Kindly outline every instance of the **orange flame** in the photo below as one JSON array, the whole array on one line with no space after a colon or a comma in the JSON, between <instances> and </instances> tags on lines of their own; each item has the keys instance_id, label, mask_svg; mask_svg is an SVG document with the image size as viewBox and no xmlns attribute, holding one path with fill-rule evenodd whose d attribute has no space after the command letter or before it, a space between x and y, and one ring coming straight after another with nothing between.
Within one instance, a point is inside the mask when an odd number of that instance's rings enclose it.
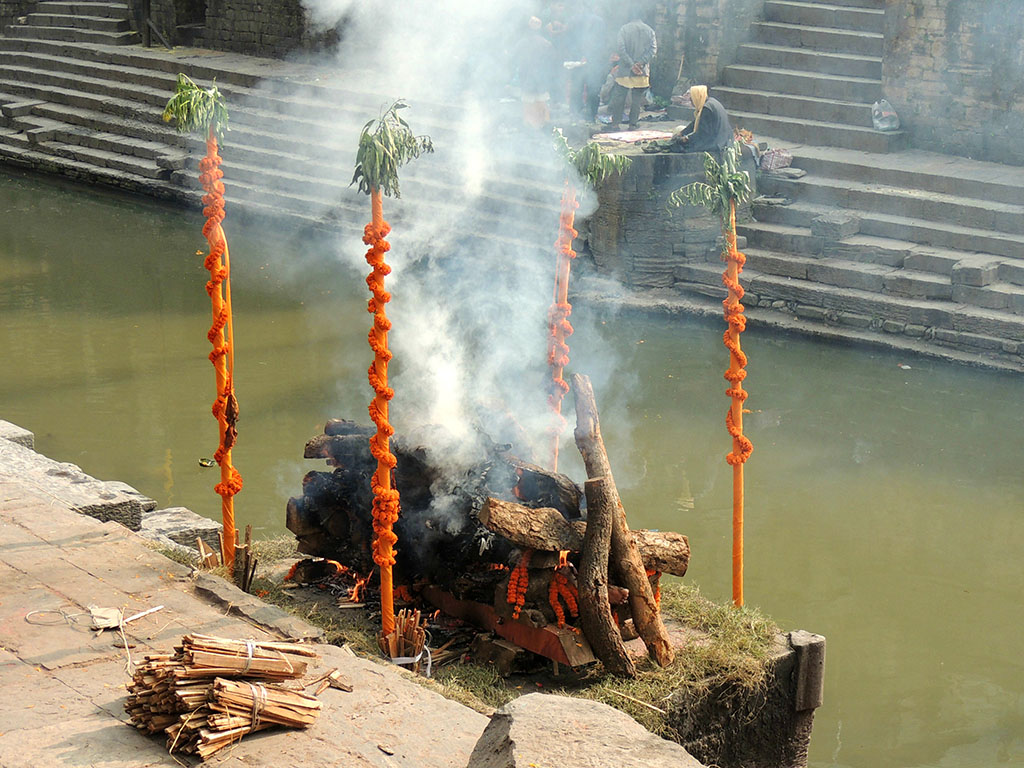
<instances>
[{"instance_id":1,"label":"orange flame","mask_svg":"<svg viewBox=\"0 0 1024 768\"><path fill-rule=\"evenodd\" d=\"M414 600L414 596L408 586L404 585L400 585L394 588L394 595L395 599L405 602L411 602Z\"/></svg>"},{"instance_id":2,"label":"orange flame","mask_svg":"<svg viewBox=\"0 0 1024 768\"><path fill-rule=\"evenodd\" d=\"M522 478L522 471L521 467L516 469L517 481L513 487L512 492L515 497L520 500L524 500L524 498L519 484Z\"/></svg>"},{"instance_id":3,"label":"orange flame","mask_svg":"<svg viewBox=\"0 0 1024 768\"><path fill-rule=\"evenodd\" d=\"M359 602L366 584L370 578L369 574L365 577L360 577L356 574L356 581L354 586L349 591L349 602Z\"/></svg>"},{"instance_id":4,"label":"orange flame","mask_svg":"<svg viewBox=\"0 0 1024 768\"><path fill-rule=\"evenodd\" d=\"M571 550L564 550L559 552L559 562L557 567L560 569L569 566L568 557Z\"/></svg>"}]
</instances>

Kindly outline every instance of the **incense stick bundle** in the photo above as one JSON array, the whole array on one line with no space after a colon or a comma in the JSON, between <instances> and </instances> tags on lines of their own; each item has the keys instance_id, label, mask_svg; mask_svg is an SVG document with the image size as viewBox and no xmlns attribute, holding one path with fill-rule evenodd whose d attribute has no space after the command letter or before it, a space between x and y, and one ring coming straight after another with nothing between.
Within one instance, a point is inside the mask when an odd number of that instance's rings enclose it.
<instances>
[{"instance_id":1,"label":"incense stick bundle","mask_svg":"<svg viewBox=\"0 0 1024 768\"><path fill-rule=\"evenodd\" d=\"M378 640L382 652L393 660L405 658L410 659L416 659L416 661L398 662L400 666L410 667L414 672L418 672L421 665L421 658L426 642L426 634L420 611L403 609L396 615L395 630L387 636L379 635Z\"/></svg>"}]
</instances>

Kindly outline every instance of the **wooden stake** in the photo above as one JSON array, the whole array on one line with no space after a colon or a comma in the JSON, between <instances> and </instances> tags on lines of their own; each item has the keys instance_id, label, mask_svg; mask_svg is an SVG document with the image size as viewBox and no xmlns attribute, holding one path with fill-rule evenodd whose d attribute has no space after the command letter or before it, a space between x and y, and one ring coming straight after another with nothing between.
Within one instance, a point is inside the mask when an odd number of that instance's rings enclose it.
<instances>
[{"instance_id":1,"label":"wooden stake","mask_svg":"<svg viewBox=\"0 0 1024 768\"><path fill-rule=\"evenodd\" d=\"M575 397L577 421L575 439L590 478L604 478L609 499L615 510L612 515L611 558L620 571L624 585L629 591L629 603L635 625L651 656L660 666L666 666L674 660L674 651L660 616L641 556L630 534L621 500L616 488L601 433L595 396L589 378L576 373L570 378Z\"/></svg>"}]
</instances>

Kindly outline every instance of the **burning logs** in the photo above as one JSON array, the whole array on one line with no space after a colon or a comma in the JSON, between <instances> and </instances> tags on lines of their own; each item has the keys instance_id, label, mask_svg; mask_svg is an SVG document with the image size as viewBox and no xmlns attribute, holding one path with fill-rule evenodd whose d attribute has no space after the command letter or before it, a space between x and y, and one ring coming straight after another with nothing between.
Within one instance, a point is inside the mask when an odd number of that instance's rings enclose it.
<instances>
[{"instance_id":1,"label":"burning logs","mask_svg":"<svg viewBox=\"0 0 1024 768\"><path fill-rule=\"evenodd\" d=\"M306 674L308 662L318 656L310 648L298 644L263 641L240 641L189 633L173 654L148 655L135 671L125 706L133 725L146 733L165 732L169 751L196 754L203 758L236 741L248 733L274 725L303 728L311 724L319 714L320 704L316 699L265 683L299 678Z\"/></svg>"},{"instance_id":2,"label":"burning logs","mask_svg":"<svg viewBox=\"0 0 1024 768\"><path fill-rule=\"evenodd\" d=\"M556 552L565 551L576 553L583 551L585 533L590 523L590 514L586 520L566 520L557 510L550 508L529 508L516 503L493 498L487 499L477 516L483 525L522 548ZM646 569L681 576L685 575L688 565L689 549L687 536L672 532L634 530L629 533L639 551Z\"/></svg>"},{"instance_id":3,"label":"burning logs","mask_svg":"<svg viewBox=\"0 0 1024 768\"><path fill-rule=\"evenodd\" d=\"M625 515L614 481L601 434L597 408L592 386L588 377L575 373L571 378L576 404L577 424L574 435L590 478L603 478L605 486L599 500L608 507L612 522L611 545L611 560L616 564L625 587L629 589L629 603L635 626L646 646L651 657L661 666L667 666L674 659L674 651L659 614L658 606L639 551L630 534Z\"/></svg>"},{"instance_id":4,"label":"burning logs","mask_svg":"<svg viewBox=\"0 0 1024 768\"><path fill-rule=\"evenodd\" d=\"M592 662L590 639L606 667L616 674L635 675L635 668L623 649L623 636L635 627L658 664L668 664L673 656L647 573L682 575L688 570L689 549L686 537L677 533L628 529L605 453L590 385L577 394L577 440L590 476L604 479L591 500L570 478L528 463L509 453L510 445L481 444L475 461L456 463L452 458L466 453L440 426L396 437L391 444L397 459L393 481L402 498L402 512L395 529L398 535L396 583L409 585L444 611L457 606L462 617L534 651L568 664ZM336 561L359 574L373 574L370 479L377 466L367 445L372 430L349 421L333 420L305 446L305 457L326 459L333 472L309 472L303 480L303 495L288 501L287 526L297 535L300 551ZM580 510L584 505L600 524L592 534ZM565 650L586 647L585 658ZM396 655L389 644L384 655Z\"/></svg>"}]
</instances>

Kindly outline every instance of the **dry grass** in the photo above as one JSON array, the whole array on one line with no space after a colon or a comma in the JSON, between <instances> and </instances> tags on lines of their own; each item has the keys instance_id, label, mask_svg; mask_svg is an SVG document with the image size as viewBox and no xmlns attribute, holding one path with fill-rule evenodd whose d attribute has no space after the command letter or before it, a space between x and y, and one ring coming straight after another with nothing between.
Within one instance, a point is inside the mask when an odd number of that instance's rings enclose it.
<instances>
[{"instance_id":1,"label":"dry grass","mask_svg":"<svg viewBox=\"0 0 1024 768\"><path fill-rule=\"evenodd\" d=\"M619 679L606 674L598 667L576 673L566 671L556 678L548 671L502 678L491 666L471 663L449 665L437 671L433 680L417 677L417 681L443 695L487 715L522 694L539 690L601 701L623 711L653 732L670 736L664 713L672 696L681 690L696 698L712 690L752 694L765 687L778 626L754 609L718 604L704 598L697 588L676 582L662 585L662 612L667 620L675 620L694 631L693 638L677 655L673 664L663 669L646 659L638 663L636 679ZM380 661L376 639L377 625L370 622L364 611L338 611L329 596L311 596L307 589L299 601L274 580L258 574L252 586L253 593L324 630L327 642L338 645L347 644L361 656ZM297 556L294 538L289 536L253 542L262 573L276 562ZM177 552L164 552L173 560L185 562Z\"/></svg>"}]
</instances>

